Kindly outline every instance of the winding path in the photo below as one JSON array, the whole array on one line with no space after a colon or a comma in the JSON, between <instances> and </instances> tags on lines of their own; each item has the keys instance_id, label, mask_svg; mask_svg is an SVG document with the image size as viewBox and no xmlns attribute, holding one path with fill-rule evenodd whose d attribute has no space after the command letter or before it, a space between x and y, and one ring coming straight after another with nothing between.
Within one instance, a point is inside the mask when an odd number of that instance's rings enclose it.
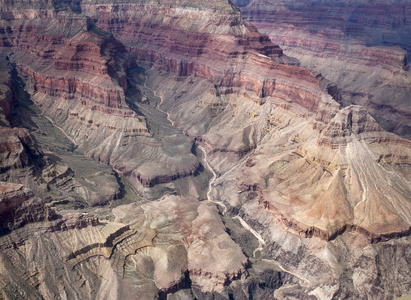
<instances>
[{"instance_id":1,"label":"winding path","mask_svg":"<svg viewBox=\"0 0 411 300\"><path fill-rule=\"evenodd\" d=\"M266 262L271 263L277 266L283 271L292 275L305 282L309 284L311 284L311 282L307 279L301 276L296 273L290 271L286 269L276 261L267 259L261 259Z\"/></svg>"},{"instance_id":2,"label":"winding path","mask_svg":"<svg viewBox=\"0 0 411 300\"><path fill-rule=\"evenodd\" d=\"M213 169L209 164L207 158L207 153L205 149L201 144L200 146L197 142L197 147L202 151L204 156L203 159L204 163L206 168L212 172L213 176L209 183L207 194L207 200L216 204L224 208L224 210L222 214L225 215L227 211L227 207L223 202L215 200L211 197L212 186L215 181L217 177L217 175Z\"/></svg>"},{"instance_id":3,"label":"winding path","mask_svg":"<svg viewBox=\"0 0 411 300\"><path fill-rule=\"evenodd\" d=\"M236 216L232 218L234 219L238 219L243 227L245 229L251 232L257 239L259 243L259 246L253 252L253 257L255 258L257 250L258 251L262 251L262 250L266 243L259 233L257 232L250 226L239 216Z\"/></svg>"},{"instance_id":4,"label":"winding path","mask_svg":"<svg viewBox=\"0 0 411 300\"><path fill-rule=\"evenodd\" d=\"M212 186L216 179L217 179L217 175L213 169L208 162L207 157L207 153L204 147L198 143L196 143L197 147L202 151L203 155L203 161L205 166L208 170L212 172L213 176L211 180L209 182L207 194L207 200L216 204L222 207L223 207L224 211L223 210L223 214L224 216L227 211L227 207L223 202L219 201L213 199L211 195ZM178 128L170 118L170 114L162 109L161 106L162 105L164 101L164 97L160 95L157 95L155 91L146 85L147 81L147 76L146 79L144 83L144 88L150 90L153 94L155 96L159 98L160 98L160 102L157 106L157 109L161 112L162 112L167 115L167 119L171 124L172 126ZM184 135L187 135L185 131L180 129Z\"/></svg>"},{"instance_id":5,"label":"winding path","mask_svg":"<svg viewBox=\"0 0 411 300\"><path fill-rule=\"evenodd\" d=\"M166 114L167 117L166 117L169 122L170 122L172 126L177 128L179 128L175 126L173 121L171 120L170 115L170 114L162 109L161 106L162 105L164 101L164 97L160 95L157 95L155 91L152 89L148 87L147 87L146 83L147 83L148 78L146 75L146 78L143 87L144 85L144 88L151 91L155 97L161 98L160 99L160 103L157 104L157 109L161 112L165 114ZM183 133L184 135L184 131L182 131Z\"/></svg>"},{"instance_id":6,"label":"winding path","mask_svg":"<svg viewBox=\"0 0 411 300\"><path fill-rule=\"evenodd\" d=\"M53 124L53 126L54 126L60 130L76 147L77 145L77 144L75 140L67 134L66 133L63 129L54 123L53 120L42 113L43 116Z\"/></svg>"},{"instance_id":7,"label":"winding path","mask_svg":"<svg viewBox=\"0 0 411 300\"><path fill-rule=\"evenodd\" d=\"M203 161L205 166L208 170L212 172L213 176L209 182L207 194L207 200L216 204L224 208L223 213L221 214L225 215L227 211L227 206L221 201L214 200L212 196L211 197L212 186L217 179L217 175L213 168L210 165L207 159L207 152L203 146L196 142L197 147L202 151L203 155ZM266 243L259 233L252 228L239 216L236 216L232 219L238 219L243 227L245 229L249 231L258 239L259 245L253 252L253 256L255 259L256 252L262 250ZM144 84L144 88L150 90L156 97L160 98L160 102L157 106L157 109L167 115L167 119L171 124L172 126L177 128L174 123L170 118L170 114L162 109L161 106L164 100L163 96L157 95L155 91L146 85L147 81L147 76ZM187 135L186 132L182 130L183 134ZM229 171L231 172L233 168Z\"/></svg>"}]
</instances>

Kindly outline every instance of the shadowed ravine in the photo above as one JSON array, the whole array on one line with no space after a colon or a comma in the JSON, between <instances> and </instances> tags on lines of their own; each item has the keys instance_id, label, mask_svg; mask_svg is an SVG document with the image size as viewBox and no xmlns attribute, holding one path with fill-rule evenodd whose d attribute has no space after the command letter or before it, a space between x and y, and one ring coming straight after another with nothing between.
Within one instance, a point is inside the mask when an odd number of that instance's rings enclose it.
<instances>
[{"instance_id":1,"label":"shadowed ravine","mask_svg":"<svg viewBox=\"0 0 411 300\"><path fill-rule=\"evenodd\" d=\"M256 0L246 1L153 0L0 1L0 299L165 299L169 300L222 299L390 299L411 294L411 168L409 89L410 70L406 60L410 23L406 16L411 8L406 0L368 2L359 0L323 1Z\"/></svg>"}]
</instances>

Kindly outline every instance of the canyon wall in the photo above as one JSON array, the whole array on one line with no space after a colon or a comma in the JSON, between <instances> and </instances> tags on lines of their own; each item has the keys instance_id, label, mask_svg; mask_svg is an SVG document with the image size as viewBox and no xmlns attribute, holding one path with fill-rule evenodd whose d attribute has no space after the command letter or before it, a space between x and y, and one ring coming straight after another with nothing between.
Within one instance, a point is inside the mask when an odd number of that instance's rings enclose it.
<instances>
[{"instance_id":1,"label":"canyon wall","mask_svg":"<svg viewBox=\"0 0 411 300\"><path fill-rule=\"evenodd\" d=\"M315 299L368 298L389 299L411 293L409 251L411 228L411 141L386 130L377 101L365 102L364 97L375 98L378 92L391 94L394 84L399 93L394 112L385 117L396 127L392 130L406 136L410 117L407 112L408 72L404 66L405 50L380 46L367 47L365 31L349 30L337 22L331 44L329 33L315 32L316 22L300 21L305 11L303 2L240 1L241 10L228 1L127 1L86 0L80 1L1 2L1 50L10 73L4 74L0 106L4 113L0 120L6 131L2 135L2 179L4 186L20 183L33 187L34 202L51 212L47 215L35 207L38 217L24 225L18 217L13 219L13 206L0 212L0 216L19 224L0 237L1 287L4 298L13 297L89 299L128 299L137 296L142 299L264 299L311 298ZM324 41L306 42L298 34L307 31L316 37L324 34ZM304 47L316 54L318 68L309 63ZM319 4L310 8L314 19L325 12ZM348 8L339 2L343 9L333 6L331 15L344 14ZM275 11L283 19L278 27L271 27ZM17 177L12 170L24 170L24 176ZM331 60L337 65L327 72ZM375 75L353 82L370 73Z\"/></svg>"},{"instance_id":2,"label":"canyon wall","mask_svg":"<svg viewBox=\"0 0 411 300\"><path fill-rule=\"evenodd\" d=\"M144 186L149 186L159 181L169 181L173 178L186 176L195 172L198 167L198 161L190 154L191 140L181 137L179 143L185 144L184 151L177 149L174 143L163 141L165 152L158 146L159 142L152 138L144 117L131 110L126 102L127 82L126 74L129 68L136 67L132 55L128 54L124 46L107 33L94 26L86 17L72 13L67 7L58 12L54 7L47 9L34 9L28 4L16 9L3 5L2 30L2 44L6 50L11 50L10 60L14 63L25 83L33 101L40 107L44 114L65 131L78 146L78 150L100 162L110 165L124 176L133 177ZM149 154L144 157L136 157L135 152L136 147ZM158 168L146 168L144 164L156 164ZM170 167L171 172L164 172L165 166ZM159 156L153 157L152 152L158 152Z\"/></svg>"},{"instance_id":3,"label":"canyon wall","mask_svg":"<svg viewBox=\"0 0 411 300\"><path fill-rule=\"evenodd\" d=\"M318 71L329 80L337 84L340 89L345 105L356 104L365 106L383 128L408 138L410 133L410 77L407 57L411 48L409 32L411 25L408 17L411 7L407 1L379 2L370 3L366 2L339 1L338 3L311 1L305 3L288 1L263 1L257 0L243 3L242 12L244 17L258 28L260 32L268 35L273 42L281 46L287 55L297 58L304 66Z\"/></svg>"}]
</instances>

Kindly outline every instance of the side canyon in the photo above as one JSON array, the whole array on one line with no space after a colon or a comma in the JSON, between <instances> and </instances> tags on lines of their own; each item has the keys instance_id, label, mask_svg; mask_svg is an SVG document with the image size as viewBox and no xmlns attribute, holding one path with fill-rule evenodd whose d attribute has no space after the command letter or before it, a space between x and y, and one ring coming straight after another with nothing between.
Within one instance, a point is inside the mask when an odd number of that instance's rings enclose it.
<instances>
[{"instance_id":1,"label":"side canyon","mask_svg":"<svg viewBox=\"0 0 411 300\"><path fill-rule=\"evenodd\" d=\"M178 0L39 0L0 0L0 299L390 299L411 294L411 89L410 73L407 56L411 49L409 6L407 1L335 1L241 0Z\"/></svg>"}]
</instances>

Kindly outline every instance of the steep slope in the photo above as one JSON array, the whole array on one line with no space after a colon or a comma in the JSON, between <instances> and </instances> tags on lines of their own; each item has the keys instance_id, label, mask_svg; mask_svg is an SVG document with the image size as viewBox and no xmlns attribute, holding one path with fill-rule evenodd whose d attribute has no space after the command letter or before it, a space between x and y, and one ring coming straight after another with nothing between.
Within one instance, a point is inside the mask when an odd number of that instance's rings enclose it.
<instances>
[{"instance_id":1,"label":"steep slope","mask_svg":"<svg viewBox=\"0 0 411 300\"><path fill-rule=\"evenodd\" d=\"M282 55L269 57L260 52L260 46L243 47L243 40L255 33L253 27L237 18L239 13L235 10L216 29L203 19L207 15L203 5L191 3L184 8L174 3L153 6L149 1L134 5L127 3L112 5L105 3L82 5L82 10L92 18L98 26L110 31L135 53L141 62L147 61L151 67L147 84L161 96L163 106L174 124L205 146L208 162L218 177L212 186L210 199L228 207L232 211L240 211L269 241L277 240L271 228L282 224L292 234L301 235L306 238L317 237L326 241L335 240L365 239L373 243L406 236L405 243L409 240L411 215L409 174L410 142L392 134L386 133L364 109L358 106L340 107L341 95L320 75L307 69L280 63L296 63ZM341 278L356 268L346 257L347 270L341 273L331 264L333 283L324 284L324 277L307 269L301 270L295 266L313 263L307 257L291 268L303 276L309 275L311 284L300 286L307 293L314 292L316 284L325 286L317 292L325 297L337 297L338 293L350 293ZM402 72L404 53L398 50L398 59L388 55L383 61L388 65L391 59L401 61L392 66ZM341 251L359 251L355 243L346 250L338 246L333 259L341 255ZM377 292L371 289L358 290L353 291L360 298ZM264 214L268 221L261 228L256 220L259 214ZM196 29L196 42L183 46ZM318 257L320 264L329 264L328 258ZM315 253L313 246L307 246L308 253ZM396 285L404 294L408 290ZM277 255L267 249L266 255ZM328 243L320 243L321 247L329 247ZM219 48L212 46L218 41ZM139 37L131 41L130 36ZM242 49L237 51L225 49Z\"/></svg>"},{"instance_id":2,"label":"steep slope","mask_svg":"<svg viewBox=\"0 0 411 300\"><path fill-rule=\"evenodd\" d=\"M81 299L128 299L136 296L142 299L262 299L283 298L312 299L369 298L387 299L411 293L410 240L411 214L410 165L411 145L409 141L386 131L360 105L346 105L336 85L316 71L300 66L241 16L241 12L228 1L133 1L86 0L42 2L32 5L23 1L2 6L2 42L27 86L26 90L39 108L75 142L81 152L111 166L130 181L136 193L110 207L75 207L80 213L73 211L64 194L55 205L61 215L52 220L31 223L0 237L1 289L4 297L60 298ZM398 59L388 56L387 65ZM211 179L202 170L208 169Z\"/></svg>"},{"instance_id":3,"label":"steep slope","mask_svg":"<svg viewBox=\"0 0 411 300\"><path fill-rule=\"evenodd\" d=\"M2 121L0 141L0 163L1 169L0 180L23 184L35 191L36 195L45 196L51 201L75 202L75 205L96 205L103 204L118 198L121 192L116 178L112 173L111 169L103 167L72 152L72 145L65 135L48 120L40 116L26 96L16 70L6 58L5 54L1 53L0 64L2 68L1 77L4 81L0 98L0 106L2 110L0 114ZM84 173L79 170L85 168L89 180L84 180ZM65 158L72 157L69 161ZM77 167L82 164L82 168Z\"/></svg>"},{"instance_id":4,"label":"steep slope","mask_svg":"<svg viewBox=\"0 0 411 300\"><path fill-rule=\"evenodd\" d=\"M316 1L300 2L279 0L275 1L256 0L243 3L242 13L244 17L255 25L263 33L268 35L273 42L281 46L287 54L298 59L302 65L320 72L328 79L337 84L341 90L345 105L356 104L365 106L383 128L409 138L410 132L410 76L407 64L407 53L411 48L409 32L411 25L408 17L411 7L407 1L393 1L389 3L382 1L369 2L365 1Z\"/></svg>"},{"instance_id":5,"label":"steep slope","mask_svg":"<svg viewBox=\"0 0 411 300\"><path fill-rule=\"evenodd\" d=\"M261 145L283 144L292 143L295 153L312 160L319 160L320 165L328 164L322 172L335 172L342 166L359 171L352 159L341 157L353 150L355 156L361 155L370 160L366 165L384 161L384 157L391 157L403 174L407 173L406 167L409 156L409 142L384 132L364 110L356 106L340 109L340 105L328 94L324 92L322 77L304 68L279 63L293 62L279 52L271 58L259 52L262 41L273 47L263 36L254 43L243 42L259 35L252 27L241 21L239 13L228 4L219 8L220 26L211 28L204 18L208 11L198 3L190 3L186 9L181 10L179 5L168 3L153 7L149 1L131 5L130 3L115 4L82 2L82 10L93 18L97 25L111 31L143 61L149 58L153 70L168 71L167 77L156 71L149 79L150 86L163 95L165 107L173 123L208 147L212 165L218 173L224 172L248 152ZM190 47L197 49L189 52L181 46L194 29L198 36L209 37L203 40L203 45L190 43ZM407 204L409 192L406 181L400 181L399 192ZM308 174L299 179L294 170L289 174L295 177L295 181L313 187ZM409 228L409 208L406 204L399 214L405 209L404 226L397 224L406 232ZM280 124L290 132L278 139L272 132L277 130ZM371 150L353 149L355 140L364 141ZM354 200L354 195L348 195L348 199L356 204L361 200ZM227 53L241 53L243 58L239 64L239 54L227 56ZM138 38L130 41L131 29ZM357 181L369 186L364 177ZM374 202L374 196L363 196ZM220 41L218 50L213 44ZM306 126L299 124L304 118ZM392 195L389 190L382 195ZM371 218L376 224L381 220ZM288 124L284 124L285 112ZM148 35L157 37L148 40ZM312 197L313 193L302 192ZM236 52L228 49L242 49ZM158 25L152 26L154 19ZM389 176L388 172L380 178ZM290 197L289 190L285 196ZM193 88L187 89L187 84Z\"/></svg>"},{"instance_id":6,"label":"steep slope","mask_svg":"<svg viewBox=\"0 0 411 300\"><path fill-rule=\"evenodd\" d=\"M129 68L136 67L131 56L126 52L125 48L110 35L98 29L83 16L74 14L67 8L59 7L59 11L45 1L42 9L33 9L29 3L21 7L3 6L2 31L2 41L4 47L11 50L10 60L16 64L20 74L26 83L32 100L41 108L42 112L69 135L78 146L78 150L100 162L112 165L119 173L132 178L144 186L149 186L159 182L168 182L174 178L187 176L194 173L199 166L197 160L190 152L192 144L190 140L181 136L172 141L168 139L160 141L152 136L148 129L144 116L131 110L126 102L127 81L126 74ZM136 153L146 153L137 157Z\"/></svg>"}]
</instances>

